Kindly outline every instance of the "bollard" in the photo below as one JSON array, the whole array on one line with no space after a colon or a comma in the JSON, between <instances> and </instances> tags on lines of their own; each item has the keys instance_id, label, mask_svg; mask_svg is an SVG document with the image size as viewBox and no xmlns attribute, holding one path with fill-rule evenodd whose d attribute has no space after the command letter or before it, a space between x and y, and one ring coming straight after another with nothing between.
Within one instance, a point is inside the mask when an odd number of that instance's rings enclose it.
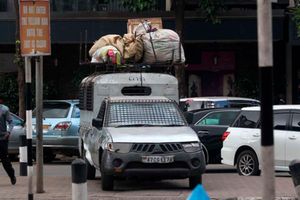
<instances>
[{"instance_id":1,"label":"bollard","mask_svg":"<svg viewBox=\"0 0 300 200\"><path fill-rule=\"evenodd\" d=\"M20 145L19 148L19 158L20 168L19 172L20 176L27 176L27 148L26 139L26 135L20 135L19 138Z\"/></svg>"},{"instance_id":2,"label":"bollard","mask_svg":"<svg viewBox=\"0 0 300 200\"><path fill-rule=\"evenodd\" d=\"M82 159L77 159L72 162L72 200L87 200L87 167L85 161Z\"/></svg>"},{"instance_id":3,"label":"bollard","mask_svg":"<svg viewBox=\"0 0 300 200\"><path fill-rule=\"evenodd\" d=\"M290 172L292 176L293 181L298 199L300 199L300 160L293 160L290 164L289 166Z\"/></svg>"}]
</instances>

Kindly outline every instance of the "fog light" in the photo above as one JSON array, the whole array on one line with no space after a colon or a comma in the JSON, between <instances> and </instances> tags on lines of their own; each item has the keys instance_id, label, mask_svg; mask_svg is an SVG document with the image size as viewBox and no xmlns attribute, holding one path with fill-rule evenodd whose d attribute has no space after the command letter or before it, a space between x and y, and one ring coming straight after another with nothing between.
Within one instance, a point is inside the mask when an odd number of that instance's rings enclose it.
<instances>
[{"instance_id":1,"label":"fog light","mask_svg":"<svg viewBox=\"0 0 300 200\"><path fill-rule=\"evenodd\" d=\"M200 160L196 158L194 158L191 160L191 164L194 166L192 167L199 167L200 165Z\"/></svg>"},{"instance_id":2,"label":"fog light","mask_svg":"<svg viewBox=\"0 0 300 200\"><path fill-rule=\"evenodd\" d=\"M113 163L113 167L120 167L122 163L122 160L120 159L114 159L112 165Z\"/></svg>"}]
</instances>

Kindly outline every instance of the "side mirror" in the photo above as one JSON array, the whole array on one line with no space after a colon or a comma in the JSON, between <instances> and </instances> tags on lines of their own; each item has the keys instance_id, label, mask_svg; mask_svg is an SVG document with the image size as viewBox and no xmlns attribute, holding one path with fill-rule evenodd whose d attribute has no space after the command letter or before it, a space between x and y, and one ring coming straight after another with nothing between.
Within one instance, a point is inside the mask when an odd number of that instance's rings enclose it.
<instances>
[{"instance_id":1,"label":"side mirror","mask_svg":"<svg viewBox=\"0 0 300 200\"><path fill-rule=\"evenodd\" d=\"M99 129L100 128L101 128L103 124L103 120L99 118L96 118L92 119L92 126L93 126Z\"/></svg>"}]
</instances>

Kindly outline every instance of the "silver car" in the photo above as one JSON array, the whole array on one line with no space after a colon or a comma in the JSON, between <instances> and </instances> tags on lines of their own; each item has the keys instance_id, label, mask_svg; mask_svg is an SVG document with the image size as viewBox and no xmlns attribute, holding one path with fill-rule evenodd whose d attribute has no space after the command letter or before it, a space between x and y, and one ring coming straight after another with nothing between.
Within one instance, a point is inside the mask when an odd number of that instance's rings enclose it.
<instances>
[{"instance_id":1,"label":"silver car","mask_svg":"<svg viewBox=\"0 0 300 200\"><path fill-rule=\"evenodd\" d=\"M14 127L10 136L8 147L8 153L11 158L16 158L18 155L19 154L20 138L21 135L25 135L25 133L24 120L22 119L18 116L12 113L10 113L12 118Z\"/></svg>"},{"instance_id":2,"label":"silver car","mask_svg":"<svg viewBox=\"0 0 300 200\"><path fill-rule=\"evenodd\" d=\"M80 116L80 111L78 107L79 100L43 100L43 136L44 158L44 162L50 162L55 158L58 153L63 155L70 156L78 155L78 143L79 137L78 133ZM35 151L36 137L36 124L35 111L33 111L33 118L32 122L33 130L33 147Z\"/></svg>"}]
</instances>

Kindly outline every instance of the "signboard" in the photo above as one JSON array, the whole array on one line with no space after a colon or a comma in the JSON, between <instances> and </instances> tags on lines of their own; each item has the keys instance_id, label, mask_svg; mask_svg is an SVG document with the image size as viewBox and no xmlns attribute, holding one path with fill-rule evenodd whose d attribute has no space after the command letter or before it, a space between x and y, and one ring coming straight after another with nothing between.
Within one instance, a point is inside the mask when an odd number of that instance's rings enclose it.
<instances>
[{"instance_id":1,"label":"signboard","mask_svg":"<svg viewBox=\"0 0 300 200\"><path fill-rule=\"evenodd\" d=\"M20 7L19 11L20 15L20 32L21 48L21 52L22 56L32 56L51 55L50 27L50 11L49 0L20 0Z\"/></svg>"}]
</instances>

